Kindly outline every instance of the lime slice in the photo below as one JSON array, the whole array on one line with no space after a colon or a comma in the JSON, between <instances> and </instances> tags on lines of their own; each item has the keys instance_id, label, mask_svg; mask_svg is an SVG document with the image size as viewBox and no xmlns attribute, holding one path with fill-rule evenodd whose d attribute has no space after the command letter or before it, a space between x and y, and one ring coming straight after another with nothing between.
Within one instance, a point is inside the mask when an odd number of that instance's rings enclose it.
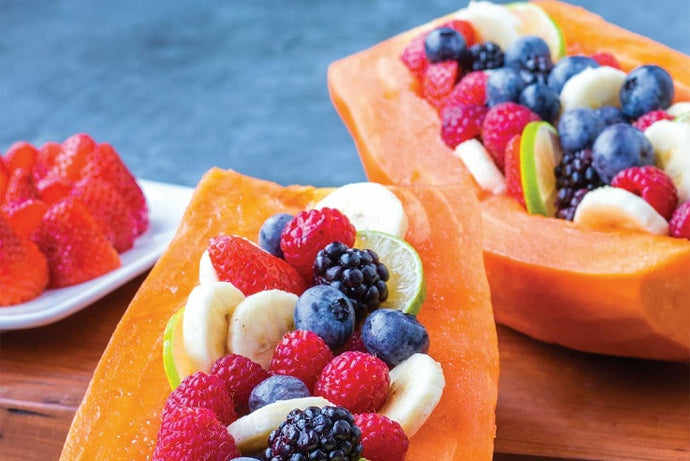
<instances>
[{"instance_id":1,"label":"lime slice","mask_svg":"<svg viewBox=\"0 0 690 461\"><path fill-rule=\"evenodd\" d=\"M512 13L519 19L520 23L518 29L521 35L535 35L540 37L545 40L551 50L552 60L555 62L566 55L566 43L561 29L557 23L540 7L531 3L523 2L518 2L505 5L511 13Z\"/></svg>"},{"instance_id":2,"label":"lime slice","mask_svg":"<svg viewBox=\"0 0 690 461\"><path fill-rule=\"evenodd\" d=\"M163 363L166 376L172 389L176 388L182 380L193 372L192 366L185 352L182 330L182 320L184 313L184 307L174 314L169 320L164 331L163 348Z\"/></svg>"},{"instance_id":3,"label":"lime slice","mask_svg":"<svg viewBox=\"0 0 690 461\"><path fill-rule=\"evenodd\" d=\"M529 123L523 130L520 145L520 157L521 177L525 201L528 212L553 217L556 212L555 201L557 190L555 168L561 160L562 156L556 129L547 122L539 121Z\"/></svg>"},{"instance_id":4,"label":"lime slice","mask_svg":"<svg viewBox=\"0 0 690 461\"><path fill-rule=\"evenodd\" d=\"M397 309L414 315L418 313L426 297L426 288L421 260L415 249L410 244L395 236L381 232L364 230L357 233L354 247L362 249L369 248L376 252L380 260L387 268L390 274L387 284L389 294L387 299L380 307Z\"/></svg>"}]
</instances>

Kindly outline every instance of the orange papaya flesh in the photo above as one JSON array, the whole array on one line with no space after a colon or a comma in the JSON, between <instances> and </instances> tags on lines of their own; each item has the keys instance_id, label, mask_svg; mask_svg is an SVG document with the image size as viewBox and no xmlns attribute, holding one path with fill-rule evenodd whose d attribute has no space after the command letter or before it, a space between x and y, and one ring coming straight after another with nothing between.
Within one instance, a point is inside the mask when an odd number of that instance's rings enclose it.
<instances>
[{"instance_id":1,"label":"orange papaya flesh","mask_svg":"<svg viewBox=\"0 0 690 461\"><path fill-rule=\"evenodd\" d=\"M515 201L504 196L493 196L478 187L462 163L440 139L440 120L435 109L418 95L418 83L399 58L402 48L420 32L449 19L444 17L394 37L366 50L332 63L328 72L328 84L332 102L351 134L369 180L390 184L427 184L431 185L466 184L465 193L478 196L481 202L484 258L492 294L492 302L496 321L541 340L588 352L661 360L686 361L690 359L690 241L630 232L594 232L562 220L529 215ZM598 40L612 30L612 36L620 36L621 49L607 41L608 48L630 69L644 46L627 48L629 43L643 43L655 57L655 61L673 72L676 79L676 99L688 99L690 58L676 52L667 55L667 47L610 25L597 16L580 9L573 16L569 5L548 1L549 10L556 18L567 17L570 22L563 30L570 49L597 51ZM586 35L578 35L581 28L587 30Z\"/></svg>"},{"instance_id":2,"label":"orange papaya flesh","mask_svg":"<svg viewBox=\"0 0 690 461\"><path fill-rule=\"evenodd\" d=\"M122 459L133 460L150 459L154 448L163 404L170 391L164 372L161 356L164 329L169 317L182 306L198 278L198 261L210 238L220 232L229 232L255 240L261 225L267 217L277 212L295 213L312 206L329 191L305 186L282 187L276 184L213 168L204 177L198 186L175 237L140 288L117 327L99 363L72 424L61 456L62 460ZM490 302L490 296L482 261L479 211L476 199L461 192L461 187L435 188L416 186L390 188L402 201L411 224L405 238L418 250L425 269L428 297L418 317L429 329L431 341L430 355L442 364L447 384L440 402L425 425L411 438L408 459L460 460L465 459L492 459L498 379L497 337Z\"/></svg>"}]
</instances>

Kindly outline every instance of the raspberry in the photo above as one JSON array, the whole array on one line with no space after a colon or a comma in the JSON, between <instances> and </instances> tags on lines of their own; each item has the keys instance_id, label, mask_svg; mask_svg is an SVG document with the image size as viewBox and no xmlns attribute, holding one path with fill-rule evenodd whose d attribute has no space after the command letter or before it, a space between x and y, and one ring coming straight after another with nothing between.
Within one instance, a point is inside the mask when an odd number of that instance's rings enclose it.
<instances>
[{"instance_id":1,"label":"raspberry","mask_svg":"<svg viewBox=\"0 0 690 461\"><path fill-rule=\"evenodd\" d=\"M428 33L424 33L411 41L403 50L401 54L401 59L406 66L415 76L417 78L421 80L429 64L428 60L425 53L425 40Z\"/></svg>"},{"instance_id":2,"label":"raspberry","mask_svg":"<svg viewBox=\"0 0 690 461\"><path fill-rule=\"evenodd\" d=\"M157 437L156 445L153 455L153 461L185 460L225 461L241 456L233 438L222 423L216 419L216 415L210 409L181 407L171 411L163 421Z\"/></svg>"},{"instance_id":3,"label":"raspberry","mask_svg":"<svg viewBox=\"0 0 690 461\"><path fill-rule=\"evenodd\" d=\"M422 81L422 97L428 101L433 106L437 108L441 108L452 91L458 79L459 67L457 61L444 61L430 64L425 71Z\"/></svg>"},{"instance_id":4,"label":"raspberry","mask_svg":"<svg viewBox=\"0 0 690 461\"><path fill-rule=\"evenodd\" d=\"M279 289L300 295L306 289L304 280L294 267L283 260L266 252L254 244L242 237L220 234L210 240L208 250L211 261L220 281L230 282L246 296L268 289Z\"/></svg>"},{"instance_id":5,"label":"raspberry","mask_svg":"<svg viewBox=\"0 0 690 461\"><path fill-rule=\"evenodd\" d=\"M486 83L488 79L488 73L481 71L475 71L468 74L459 81L455 86L449 96L446 105L451 105L457 103L485 105L486 101Z\"/></svg>"},{"instance_id":6,"label":"raspberry","mask_svg":"<svg viewBox=\"0 0 690 461\"><path fill-rule=\"evenodd\" d=\"M362 456L371 461L404 461L409 443L408 437L398 422L394 421L383 415L375 413L359 413L354 416L355 424L361 429L363 450Z\"/></svg>"},{"instance_id":7,"label":"raspberry","mask_svg":"<svg viewBox=\"0 0 690 461\"><path fill-rule=\"evenodd\" d=\"M324 340L315 333L307 330L295 330L285 334L275 349L269 369L274 374L288 375L298 378L312 391L319 375L323 369L333 358L333 353Z\"/></svg>"},{"instance_id":8,"label":"raspberry","mask_svg":"<svg viewBox=\"0 0 690 461\"><path fill-rule=\"evenodd\" d=\"M231 397L235 407L236 414L243 415L249 413L248 402L249 396L253 388L262 381L269 377L269 373L264 370L259 364L244 356L236 354L230 354L217 360L210 370L209 374L219 377L224 382L226 391Z\"/></svg>"},{"instance_id":9,"label":"raspberry","mask_svg":"<svg viewBox=\"0 0 690 461\"><path fill-rule=\"evenodd\" d=\"M661 120L671 120L675 119L664 110L653 110L643 115L633 122L632 125L644 132L647 128L655 122Z\"/></svg>"},{"instance_id":10,"label":"raspberry","mask_svg":"<svg viewBox=\"0 0 690 461\"><path fill-rule=\"evenodd\" d=\"M340 352L353 351L368 352L365 345L361 335L361 330L355 330L347 341L342 347Z\"/></svg>"},{"instance_id":11,"label":"raspberry","mask_svg":"<svg viewBox=\"0 0 690 461\"><path fill-rule=\"evenodd\" d=\"M438 27L447 27L455 30L461 34L464 37L466 44L464 45L468 48L475 44L475 32L472 24L466 21L462 20L455 19L443 24Z\"/></svg>"},{"instance_id":12,"label":"raspberry","mask_svg":"<svg viewBox=\"0 0 690 461\"><path fill-rule=\"evenodd\" d=\"M671 218L678 202L678 196L676 187L672 180L661 170L653 166L644 166L640 167L633 167L620 171L612 180L611 185L617 187L625 189L640 196L648 203L662 216L667 220Z\"/></svg>"},{"instance_id":13,"label":"raspberry","mask_svg":"<svg viewBox=\"0 0 690 461\"><path fill-rule=\"evenodd\" d=\"M325 398L334 404L343 406L354 413L375 412L382 406L386 399L390 382L388 366L380 359L368 353L353 351L349 351L336 356L323 370L316 383L314 393Z\"/></svg>"},{"instance_id":14,"label":"raspberry","mask_svg":"<svg viewBox=\"0 0 690 461\"><path fill-rule=\"evenodd\" d=\"M327 245L335 241L341 242L348 246L352 246L355 240L356 230L347 217L337 209L327 208L304 211L297 214L285 227L281 236L281 247L286 261L296 268L299 273L308 281L312 278L313 266L317 253Z\"/></svg>"},{"instance_id":15,"label":"raspberry","mask_svg":"<svg viewBox=\"0 0 690 461\"><path fill-rule=\"evenodd\" d=\"M457 104L445 106L441 111L441 138L447 146L453 149L459 144L470 139L481 137L482 122L488 110L484 105L469 104L457 103Z\"/></svg>"},{"instance_id":16,"label":"raspberry","mask_svg":"<svg viewBox=\"0 0 690 461\"><path fill-rule=\"evenodd\" d=\"M203 372L196 372L183 380L178 386L168 397L165 403L162 415L163 422L173 410L183 407L197 407L206 408L212 411L220 422L227 425L238 419L234 410L234 404L230 395L226 390L225 384L219 376L215 375L210 375Z\"/></svg>"},{"instance_id":17,"label":"raspberry","mask_svg":"<svg viewBox=\"0 0 690 461\"><path fill-rule=\"evenodd\" d=\"M526 125L530 122L540 120L539 116L523 106L512 102L504 102L496 105L489 109L484 119L482 127L482 135L483 143L494 159L495 163L504 172L505 153L505 149L508 142L513 136L520 134Z\"/></svg>"},{"instance_id":18,"label":"raspberry","mask_svg":"<svg viewBox=\"0 0 690 461\"><path fill-rule=\"evenodd\" d=\"M690 202L685 202L676 209L669 222L669 233L672 237L690 239Z\"/></svg>"},{"instance_id":19,"label":"raspberry","mask_svg":"<svg viewBox=\"0 0 690 461\"><path fill-rule=\"evenodd\" d=\"M595 53L590 57L593 59L601 66L607 66L615 68L620 70L621 68L620 64L616 57L611 53L603 51L605 52L599 52Z\"/></svg>"},{"instance_id":20,"label":"raspberry","mask_svg":"<svg viewBox=\"0 0 690 461\"><path fill-rule=\"evenodd\" d=\"M505 160L505 169L506 191L508 195L516 200L524 207L526 207L521 179L520 148L521 135L516 135L511 138L506 147Z\"/></svg>"}]
</instances>

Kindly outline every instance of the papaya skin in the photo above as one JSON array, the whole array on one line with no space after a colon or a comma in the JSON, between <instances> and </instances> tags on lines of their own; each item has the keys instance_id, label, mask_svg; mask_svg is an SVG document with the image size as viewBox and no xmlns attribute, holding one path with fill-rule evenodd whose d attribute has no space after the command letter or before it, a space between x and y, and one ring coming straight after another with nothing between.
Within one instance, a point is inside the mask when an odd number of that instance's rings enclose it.
<instances>
[{"instance_id":1,"label":"papaya skin","mask_svg":"<svg viewBox=\"0 0 690 461\"><path fill-rule=\"evenodd\" d=\"M328 69L328 83L332 102L352 135L366 173L370 180L391 184L469 184L464 193L477 196L481 201L484 259L492 294L492 300L496 321L540 340L587 352L670 361L688 361L690 357L690 241L630 232L595 232L562 220L530 215L513 200L505 196L494 196L479 189L462 163L440 139L440 120L435 109L419 96L418 83L398 58L404 46L421 32L448 20L447 16L396 36L373 47L335 62ZM676 100L690 100L690 58L655 42L612 25L586 10L550 0L538 2L562 26L569 52L609 51L614 53L626 71L645 62L655 62L666 68L674 78Z\"/></svg>"},{"instance_id":2,"label":"papaya skin","mask_svg":"<svg viewBox=\"0 0 690 461\"><path fill-rule=\"evenodd\" d=\"M165 326L170 316L180 308L198 279L198 261L210 238L222 231L256 240L260 226L267 217L277 212L295 213L312 206L330 190L303 186L282 187L276 184L247 177L231 171L212 169L202 178L172 242L145 280L117 327L99 363L72 424L61 456L62 460L122 459L149 460L155 445L161 410L170 390L164 372L161 351ZM425 268L428 296L418 317L430 331L431 345L429 354L442 364L447 384L439 404L427 422L410 441L408 459L460 460L465 459L488 460L492 459L498 379L498 356L496 331L491 308L489 289L482 263L479 206L474 198L461 193L461 187L434 188L416 186L411 188L391 187L402 202L411 223L406 238L417 248ZM461 277L448 277L450 272Z\"/></svg>"}]
</instances>

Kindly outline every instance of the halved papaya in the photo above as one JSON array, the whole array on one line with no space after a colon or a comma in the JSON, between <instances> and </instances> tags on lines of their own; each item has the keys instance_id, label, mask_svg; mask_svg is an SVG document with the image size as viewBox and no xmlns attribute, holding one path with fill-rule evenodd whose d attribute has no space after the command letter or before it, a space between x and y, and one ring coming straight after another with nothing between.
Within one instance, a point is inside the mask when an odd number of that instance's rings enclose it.
<instances>
[{"instance_id":1,"label":"halved papaya","mask_svg":"<svg viewBox=\"0 0 690 461\"><path fill-rule=\"evenodd\" d=\"M567 221L530 215L514 201L505 196L491 196L474 185L463 190L465 194L478 196L481 201L484 256L496 321L541 340L588 352L662 360L687 361L690 357L690 241L629 232L598 232L587 230ZM432 185L467 184L469 173L440 138L440 119L434 108L418 95L418 83L399 58L402 49L419 33L449 19L444 17L394 37L371 48L333 63L328 71L328 84L333 103L353 137L366 173L371 180L391 184L427 184ZM627 70L643 62L654 62L667 68L673 76L678 100L690 100L690 58L653 41L612 25L586 10L550 0L543 0L538 3L561 25L570 52L611 51Z\"/></svg>"},{"instance_id":2,"label":"halved papaya","mask_svg":"<svg viewBox=\"0 0 690 461\"><path fill-rule=\"evenodd\" d=\"M178 310L197 281L199 259L210 238L221 231L256 239L263 220L277 212L295 213L312 206L329 191L303 186L282 187L276 184L213 168L204 177L197 188L174 239L142 285L116 329L99 363L72 424L61 456L62 460L122 459L133 460L150 459L155 444L161 410L170 390L164 371L161 351L165 326L172 314ZM463 459L491 459L495 432L495 407L497 399L498 369L497 337L490 302L489 288L483 268L478 201L455 186L436 188L415 186L390 188L402 201L410 222L406 238L418 251L424 264L428 295L419 317L429 330L431 341L430 354L442 364L447 384L440 402L421 430L411 438L408 459L458 460Z\"/></svg>"}]
</instances>

